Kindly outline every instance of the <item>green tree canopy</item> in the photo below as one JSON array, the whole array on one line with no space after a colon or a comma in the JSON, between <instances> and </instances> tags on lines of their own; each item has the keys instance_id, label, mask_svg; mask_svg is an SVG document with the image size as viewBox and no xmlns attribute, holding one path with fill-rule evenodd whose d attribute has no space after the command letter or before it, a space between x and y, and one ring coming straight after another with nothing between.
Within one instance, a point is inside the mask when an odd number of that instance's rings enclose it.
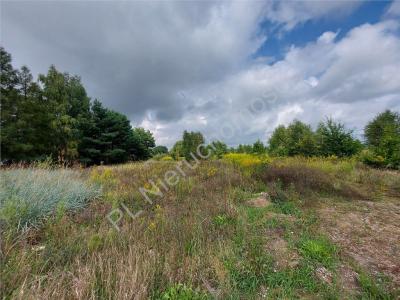
<instances>
[{"instance_id":1,"label":"green tree canopy","mask_svg":"<svg viewBox=\"0 0 400 300\"><path fill-rule=\"evenodd\" d=\"M364 133L366 139L366 143L375 154L383 157L387 166L395 168L400 168L400 117L399 113L388 110L379 114L370 122L365 126Z\"/></svg>"},{"instance_id":2,"label":"green tree canopy","mask_svg":"<svg viewBox=\"0 0 400 300\"><path fill-rule=\"evenodd\" d=\"M183 156L188 160L192 160L193 158L192 154L193 155L197 156L197 149L199 145L204 144L204 139L203 135L199 132L192 132L184 131L182 141L182 146Z\"/></svg>"},{"instance_id":3,"label":"green tree canopy","mask_svg":"<svg viewBox=\"0 0 400 300\"><path fill-rule=\"evenodd\" d=\"M135 150L133 151L135 158L139 160L143 159L147 159L151 157L152 153L152 148L155 147L155 140L152 134L149 130L145 130L144 128L137 127L132 130L133 135L133 139L135 147L134 148Z\"/></svg>"},{"instance_id":4,"label":"green tree canopy","mask_svg":"<svg viewBox=\"0 0 400 300\"><path fill-rule=\"evenodd\" d=\"M288 140L289 138L287 130L285 126L281 125L280 124L274 131L270 138L268 143L269 145L269 151L272 155L279 156L287 156L289 153L288 144Z\"/></svg>"},{"instance_id":5,"label":"green tree canopy","mask_svg":"<svg viewBox=\"0 0 400 300\"><path fill-rule=\"evenodd\" d=\"M324 122L320 123L316 132L317 141L318 145L318 151L320 155L325 156L335 155L339 157L351 156L355 154L361 150L362 146L361 142L356 139L352 135L352 131L346 130L344 125L340 123L333 121L330 117Z\"/></svg>"},{"instance_id":6,"label":"green tree canopy","mask_svg":"<svg viewBox=\"0 0 400 300\"><path fill-rule=\"evenodd\" d=\"M0 48L1 78L1 161L29 161L43 158L50 155L59 161L66 162L78 160L85 164L114 163L124 162L130 159L148 159L151 155L151 150L155 145L152 133L141 128L132 129L130 122L126 116L120 113L104 108L98 100L91 102L82 83L80 77L60 72L52 65L46 75L39 75L39 84L33 81L33 76L25 65L19 71L13 68L11 62L11 55L6 52L4 48Z\"/></svg>"},{"instance_id":7,"label":"green tree canopy","mask_svg":"<svg viewBox=\"0 0 400 300\"><path fill-rule=\"evenodd\" d=\"M252 145L240 144L239 144L236 150L235 151L235 152L240 153L251 153L253 152L253 148Z\"/></svg>"},{"instance_id":8,"label":"green tree canopy","mask_svg":"<svg viewBox=\"0 0 400 300\"><path fill-rule=\"evenodd\" d=\"M219 159L223 157L222 156L228 152L228 148L226 144L220 141L213 141L208 147L208 148L212 153L213 156Z\"/></svg>"},{"instance_id":9,"label":"green tree canopy","mask_svg":"<svg viewBox=\"0 0 400 300\"><path fill-rule=\"evenodd\" d=\"M264 154L266 152L266 148L263 143L259 140L258 140L253 144L252 151L253 153L258 154Z\"/></svg>"},{"instance_id":10,"label":"green tree canopy","mask_svg":"<svg viewBox=\"0 0 400 300\"><path fill-rule=\"evenodd\" d=\"M276 155L286 155L293 156L297 155L310 156L316 155L317 151L317 148L315 135L310 126L300 121L294 120L288 127L280 126L276 128L271 137L269 141L269 149L271 154Z\"/></svg>"},{"instance_id":11,"label":"green tree canopy","mask_svg":"<svg viewBox=\"0 0 400 300\"><path fill-rule=\"evenodd\" d=\"M182 156L183 158L183 142L184 141L180 140L175 143L170 152L170 154L175 160L179 160Z\"/></svg>"},{"instance_id":12,"label":"green tree canopy","mask_svg":"<svg viewBox=\"0 0 400 300\"><path fill-rule=\"evenodd\" d=\"M155 146L152 150L152 154L153 156L155 155L166 154L168 153L168 149L167 147L162 145L157 145L159 146Z\"/></svg>"}]
</instances>

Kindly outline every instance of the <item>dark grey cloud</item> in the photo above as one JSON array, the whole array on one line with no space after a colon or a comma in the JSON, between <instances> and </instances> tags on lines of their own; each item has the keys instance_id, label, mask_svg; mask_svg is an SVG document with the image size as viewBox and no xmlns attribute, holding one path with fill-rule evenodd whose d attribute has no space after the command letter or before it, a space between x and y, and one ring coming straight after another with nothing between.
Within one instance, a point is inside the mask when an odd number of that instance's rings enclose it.
<instances>
[{"instance_id":1,"label":"dark grey cloud","mask_svg":"<svg viewBox=\"0 0 400 300\"><path fill-rule=\"evenodd\" d=\"M182 99L177 98L177 91L201 83L219 80L227 74L238 68L259 45L254 35L256 30L259 12L256 5L252 5L247 8L242 4L221 4L209 2L176 2L167 4L162 2L115 2L111 1L23 2L2 2L2 39L5 46L14 56L17 62L29 65L34 71L45 72L49 64L55 64L60 69L80 74L93 97L98 97L109 106L140 120L148 110L154 110L159 119L166 120L179 119L182 115Z\"/></svg>"}]
</instances>

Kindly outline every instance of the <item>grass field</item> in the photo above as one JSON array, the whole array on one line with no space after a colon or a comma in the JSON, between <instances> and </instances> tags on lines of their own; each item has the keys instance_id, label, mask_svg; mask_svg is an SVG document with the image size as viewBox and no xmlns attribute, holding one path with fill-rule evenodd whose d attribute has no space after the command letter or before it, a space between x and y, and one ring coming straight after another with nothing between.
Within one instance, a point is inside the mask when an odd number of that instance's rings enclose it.
<instances>
[{"instance_id":1,"label":"grass field","mask_svg":"<svg viewBox=\"0 0 400 300\"><path fill-rule=\"evenodd\" d=\"M101 166L88 169L57 169L47 168L9 169L1 171L0 210L1 222L1 292L4 299L289 299L395 299L399 297L400 277L400 172L372 169L352 160L327 159L244 157L230 155L221 160L192 162L190 166L172 161L154 161L113 166ZM144 192L151 201L145 200Z\"/></svg>"}]
</instances>

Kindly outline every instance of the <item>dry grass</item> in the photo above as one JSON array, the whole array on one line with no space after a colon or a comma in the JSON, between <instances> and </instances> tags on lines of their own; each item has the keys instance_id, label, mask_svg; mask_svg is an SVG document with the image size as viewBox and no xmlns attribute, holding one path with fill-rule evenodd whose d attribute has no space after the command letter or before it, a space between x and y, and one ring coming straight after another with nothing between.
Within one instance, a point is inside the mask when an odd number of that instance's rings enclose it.
<instances>
[{"instance_id":1,"label":"dry grass","mask_svg":"<svg viewBox=\"0 0 400 300\"><path fill-rule=\"evenodd\" d=\"M204 288L204 281L212 285L223 272L218 269L222 265L220 254L225 242L233 232L229 225L216 225L214 220L218 215L230 220L236 219L237 212L234 208L231 189L245 184L245 180L232 166L224 164L217 165L204 162L196 170L184 169L188 176L184 178L161 197L155 198L153 207L146 203L138 191L139 187L145 185L150 178L161 177L174 165L165 163L135 164L112 167L99 167L90 172L91 180L102 183L105 188L103 200L78 214L64 217L35 232L34 245L27 243L27 237L9 238L3 246L6 257L3 276L6 295L18 298L54 299L54 297L84 299L146 299L153 296L167 286L180 282L186 282ZM134 221L126 214L120 224L120 233L113 229L106 219L107 208L118 207L122 202L133 211L138 208L146 209L144 215ZM208 172L212 168L217 171ZM47 255L51 255L50 262Z\"/></svg>"},{"instance_id":2,"label":"dry grass","mask_svg":"<svg viewBox=\"0 0 400 300\"><path fill-rule=\"evenodd\" d=\"M316 193L341 196L346 198L355 199L367 199L366 195L362 194L359 190L343 181L339 180L328 173L312 167L304 166L280 166L270 165L266 169L257 176L264 182L269 183L274 182L280 184L285 188L293 187L299 194L306 195L312 193Z\"/></svg>"},{"instance_id":3,"label":"dry grass","mask_svg":"<svg viewBox=\"0 0 400 300\"><path fill-rule=\"evenodd\" d=\"M218 161L203 161L193 170L186 166L181 166L186 175L177 184L164 189L162 197L152 196L153 204L146 202L139 191L140 187L151 187L150 181L158 182L170 170L176 170L176 162L166 161L97 167L81 172L89 181L103 185L103 196L81 211L52 216L39 228L16 234L10 231L2 231L1 258L1 291L6 299L159 299L182 291L191 297L174 299L204 299L205 293L211 298L259 298L264 294L269 298L289 298L315 295L320 298L335 297L340 298L348 294L335 284L321 282L315 274L321 263L330 262L326 266L334 276L342 276L333 267L339 264L337 255L323 249L332 249L328 241L319 237L320 223L305 208L290 199L293 193L302 201L310 198L309 192L319 195L340 197L355 201L361 197L352 190L346 190L347 186L365 191L369 189L385 197L397 197L399 174L360 168L348 162L325 162L309 161L293 159L274 162L266 170L254 169L252 178L246 171L232 164ZM266 191L266 184L280 182L276 190L287 198L264 206L249 206L249 200ZM126 209L134 213L143 209L141 217L133 219L126 212L118 224L120 231L115 230L106 217L112 209ZM359 286L350 288L360 295L369 295ZM342 260L343 269L349 270L347 262ZM373 244L378 254L380 244ZM383 216L379 213L372 218L378 219ZM347 202L350 208L353 202Z\"/></svg>"}]
</instances>

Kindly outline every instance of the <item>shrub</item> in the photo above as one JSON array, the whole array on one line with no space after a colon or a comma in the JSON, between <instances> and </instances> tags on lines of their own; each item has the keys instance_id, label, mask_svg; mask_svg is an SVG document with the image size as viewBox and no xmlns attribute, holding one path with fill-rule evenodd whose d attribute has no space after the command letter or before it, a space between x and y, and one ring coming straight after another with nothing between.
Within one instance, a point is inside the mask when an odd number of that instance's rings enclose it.
<instances>
[{"instance_id":1,"label":"shrub","mask_svg":"<svg viewBox=\"0 0 400 300\"><path fill-rule=\"evenodd\" d=\"M385 165L385 161L384 157L381 156L376 154L375 152L369 149L366 149L362 151L358 157L359 157L359 160L367 165L369 165L375 167L384 167Z\"/></svg>"},{"instance_id":2,"label":"shrub","mask_svg":"<svg viewBox=\"0 0 400 300\"><path fill-rule=\"evenodd\" d=\"M77 210L84 207L88 201L100 195L100 189L99 185L88 183L82 179L77 171L65 169L57 169L51 170L30 168L28 169L11 169L1 171L0 196L0 218L6 221L7 224L22 229L32 225L37 225L40 220L53 214L58 210L71 211Z\"/></svg>"}]
</instances>

